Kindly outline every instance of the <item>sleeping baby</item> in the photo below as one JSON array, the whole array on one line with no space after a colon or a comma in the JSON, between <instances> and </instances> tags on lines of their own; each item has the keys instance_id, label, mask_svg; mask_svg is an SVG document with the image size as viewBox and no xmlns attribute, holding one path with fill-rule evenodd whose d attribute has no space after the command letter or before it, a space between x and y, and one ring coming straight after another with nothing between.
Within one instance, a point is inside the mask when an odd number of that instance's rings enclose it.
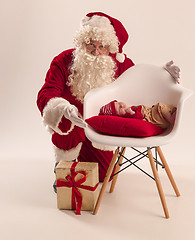
<instances>
[{"instance_id":1,"label":"sleeping baby","mask_svg":"<svg viewBox=\"0 0 195 240\"><path fill-rule=\"evenodd\" d=\"M150 122L162 128L162 129L166 129L167 128L174 123L175 119L176 113L177 108L171 105L166 104L162 103L156 103L158 104L151 106L153 107L148 107L144 105L135 106L127 107L127 105L123 102L119 102L115 100L107 104L102 107L101 107L99 115L110 115L124 117L129 118L142 119L146 121Z\"/></svg>"}]
</instances>

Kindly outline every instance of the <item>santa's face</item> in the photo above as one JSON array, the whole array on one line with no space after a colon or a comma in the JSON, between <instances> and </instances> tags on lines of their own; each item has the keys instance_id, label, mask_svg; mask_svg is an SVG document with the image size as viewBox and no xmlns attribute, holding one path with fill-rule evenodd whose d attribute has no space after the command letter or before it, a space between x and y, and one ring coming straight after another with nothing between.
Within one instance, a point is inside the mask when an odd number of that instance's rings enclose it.
<instances>
[{"instance_id":1,"label":"santa's face","mask_svg":"<svg viewBox=\"0 0 195 240\"><path fill-rule=\"evenodd\" d=\"M109 46L104 46L101 42L93 40L92 41L91 39L89 44L84 44L84 46L86 50L86 52L95 56L102 55L108 55L109 53Z\"/></svg>"},{"instance_id":2,"label":"santa's face","mask_svg":"<svg viewBox=\"0 0 195 240\"><path fill-rule=\"evenodd\" d=\"M83 47L75 50L74 55L74 60L70 70L71 74L69 77L69 86L71 86L71 91L74 96L82 102L86 93L93 88L102 87L109 84L114 80L115 68L115 64L112 58L108 54L108 48L101 45L100 42L94 41L93 42L94 45L81 46Z\"/></svg>"}]
</instances>

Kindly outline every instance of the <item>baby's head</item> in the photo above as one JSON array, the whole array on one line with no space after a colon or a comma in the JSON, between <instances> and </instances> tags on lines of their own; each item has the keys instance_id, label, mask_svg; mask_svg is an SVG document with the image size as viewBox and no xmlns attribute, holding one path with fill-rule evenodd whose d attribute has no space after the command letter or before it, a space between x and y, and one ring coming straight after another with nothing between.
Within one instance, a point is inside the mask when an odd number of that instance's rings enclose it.
<instances>
[{"instance_id":1,"label":"baby's head","mask_svg":"<svg viewBox=\"0 0 195 240\"><path fill-rule=\"evenodd\" d=\"M128 106L123 102L119 102L115 100L107 104L102 107L101 106L100 113L100 114L105 115L121 116L125 116L125 115L129 114L131 115L135 113L130 107L126 107Z\"/></svg>"},{"instance_id":2,"label":"baby's head","mask_svg":"<svg viewBox=\"0 0 195 240\"><path fill-rule=\"evenodd\" d=\"M103 115L112 115L116 116L117 115L115 107L115 102L118 102L115 100L113 101L112 101L105 105L100 108L100 114Z\"/></svg>"}]
</instances>

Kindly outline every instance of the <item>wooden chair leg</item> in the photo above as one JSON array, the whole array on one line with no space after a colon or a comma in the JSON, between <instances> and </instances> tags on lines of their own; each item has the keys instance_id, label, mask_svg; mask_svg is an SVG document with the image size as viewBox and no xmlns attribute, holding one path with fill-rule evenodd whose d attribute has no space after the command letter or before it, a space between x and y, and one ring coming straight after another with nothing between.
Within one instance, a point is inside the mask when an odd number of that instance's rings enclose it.
<instances>
[{"instance_id":1,"label":"wooden chair leg","mask_svg":"<svg viewBox=\"0 0 195 240\"><path fill-rule=\"evenodd\" d=\"M169 214L165 198L162 187L159 176L158 172L156 168L154 160L150 148L147 149L149 150L147 150L150 163L152 170L155 180L159 194L163 208L165 215L166 218L169 218Z\"/></svg>"},{"instance_id":2,"label":"wooden chair leg","mask_svg":"<svg viewBox=\"0 0 195 240\"><path fill-rule=\"evenodd\" d=\"M171 172L167 163L160 147L158 145L157 150L157 151L160 157L161 161L165 168L165 170L167 174L173 188L176 194L176 196L180 196L180 193L175 182Z\"/></svg>"},{"instance_id":3,"label":"wooden chair leg","mask_svg":"<svg viewBox=\"0 0 195 240\"><path fill-rule=\"evenodd\" d=\"M110 189L109 193L110 192L111 194L114 190L114 189L118 176L118 174L117 174L113 177ZM123 156L121 155L119 158L118 162L115 169L114 173L116 173L120 170L120 166L123 160ZM121 152L124 156L126 148L127 147L122 147L121 150Z\"/></svg>"},{"instance_id":4,"label":"wooden chair leg","mask_svg":"<svg viewBox=\"0 0 195 240\"><path fill-rule=\"evenodd\" d=\"M113 170L116 160L117 157L119 152L119 148L117 148L113 157L110 163L109 167L107 171L106 176L102 185L99 196L98 197L95 208L93 214L96 214L98 212L100 204L102 200L104 193L106 189L106 187L109 181L111 175L113 171Z\"/></svg>"}]
</instances>

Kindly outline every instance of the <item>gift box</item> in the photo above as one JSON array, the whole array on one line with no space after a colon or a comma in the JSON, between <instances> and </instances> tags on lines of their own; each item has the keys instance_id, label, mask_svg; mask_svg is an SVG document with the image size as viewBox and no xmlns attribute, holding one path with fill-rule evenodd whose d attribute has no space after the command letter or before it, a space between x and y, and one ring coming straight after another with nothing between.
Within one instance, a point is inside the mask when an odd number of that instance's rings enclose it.
<instances>
[{"instance_id":1,"label":"gift box","mask_svg":"<svg viewBox=\"0 0 195 240\"><path fill-rule=\"evenodd\" d=\"M76 209L76 214L80 214L80 210L86 210L93 211L99 194L99 182L98 167L98 163L84 162L73 162L61 161L56 168L56 175L57 197L57 207L60 209Z\"/></svg>"}]
</instances>

